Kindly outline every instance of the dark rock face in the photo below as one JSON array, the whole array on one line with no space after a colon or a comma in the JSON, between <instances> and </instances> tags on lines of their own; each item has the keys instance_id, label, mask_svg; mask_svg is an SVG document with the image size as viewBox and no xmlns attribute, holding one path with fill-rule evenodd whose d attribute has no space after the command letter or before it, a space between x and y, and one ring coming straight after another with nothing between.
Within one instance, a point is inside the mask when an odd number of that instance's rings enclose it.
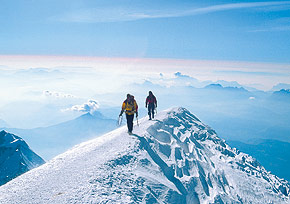
<instances>
[{"instance_id":1,"label":"dark rock face","mask_svg":"<svg viewBox=\"0 0 290 204\"><path fill-rule=\"evenodd\" d=\"M17 136L6 132L7 131L1 131L0 134L0 173L1 171L0 180L0 186L20 175L32 169L45 163L43 159L32 151L24 140Z\"/></svg>"}]
</instances>

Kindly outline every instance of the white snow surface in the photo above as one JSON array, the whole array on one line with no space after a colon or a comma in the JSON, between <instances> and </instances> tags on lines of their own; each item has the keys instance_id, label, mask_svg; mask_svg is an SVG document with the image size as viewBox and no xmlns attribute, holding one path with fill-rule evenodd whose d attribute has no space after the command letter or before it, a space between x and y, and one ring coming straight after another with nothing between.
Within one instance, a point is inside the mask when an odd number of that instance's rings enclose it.
<instances>
[{"instance_id":1,"label":"white snow surface","mask_svg":"<svg viewBox=\"0 0 290 204\"><path fill-rule=\"evenodd\" d=\"M276 203L290 203L289 196L289 183L268 172L253 158L230 147L216 135L215 131L205 125L197 118L184 108L174 108L159 113L153 121L144 118L139 121L140 126L134 125L133 135L128 135L126 126L122 127L97 138L80 144L51 160L45 164L22 175L0 187L0 203L25 203L51 203L55 204L70 203L191 203L253 203L257 204Z\"/></svg>"}]
</instances>

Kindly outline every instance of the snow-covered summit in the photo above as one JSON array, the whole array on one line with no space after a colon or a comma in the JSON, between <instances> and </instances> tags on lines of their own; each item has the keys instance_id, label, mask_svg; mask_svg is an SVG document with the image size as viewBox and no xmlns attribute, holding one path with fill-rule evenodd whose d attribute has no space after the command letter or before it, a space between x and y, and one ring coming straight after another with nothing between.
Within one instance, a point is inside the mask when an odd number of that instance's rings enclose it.
<instances>
[{"instance_id":1,"label":"snow-covered summit","mask_svg":"<svg viewBox=\"0 0 290 204\"><path fill-rule=\"evenodd\" d=\"M264 203L289 203L289 183L269 173L253 158L230 147L216 135L215 131L205 125L196 117L184 108L174 108L159 113L154 121L149 121L145 118L139 121L140 126L134 126L133 135L128 135L125 126L95 139L81 144L62 154L45 164L13 180L0 188L0 202L13 203Z\"/></svg>"},{"instance_id":2,"label":"snow-covered summit","mask_svg":"<svg viewBox=\"0 0 290 204\"><path fill-rule=\"evenodd\" d=\"M44 163L44 160L32 151L27 144L23 139L15 135L8 133L5 131L1 131L0 134L0 173L1 171L0 178L0 185L1 185L18 176L26 172L31 169L39 166Z\"/></svg>"}]
</instances>

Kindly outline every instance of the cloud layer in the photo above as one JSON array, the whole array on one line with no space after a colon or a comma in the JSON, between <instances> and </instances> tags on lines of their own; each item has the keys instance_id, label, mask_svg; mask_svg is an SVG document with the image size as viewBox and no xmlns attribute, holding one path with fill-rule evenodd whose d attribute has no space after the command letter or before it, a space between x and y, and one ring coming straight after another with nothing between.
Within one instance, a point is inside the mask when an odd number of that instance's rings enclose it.
<instances>
[{"instance_id":1,"label":"cloud layer","mask_svg":"<svg viewBox=\"0 0 290 204\"><path fill-rule=\"evenodd\" d=\"M99 109L99 103L97 101L93 100L89 100L89 101L83 104L79 105L75 105L68 109L65 109L65 111L69 111L84 112L88 113L93 114Z\"/></svg>"}]
</instances>

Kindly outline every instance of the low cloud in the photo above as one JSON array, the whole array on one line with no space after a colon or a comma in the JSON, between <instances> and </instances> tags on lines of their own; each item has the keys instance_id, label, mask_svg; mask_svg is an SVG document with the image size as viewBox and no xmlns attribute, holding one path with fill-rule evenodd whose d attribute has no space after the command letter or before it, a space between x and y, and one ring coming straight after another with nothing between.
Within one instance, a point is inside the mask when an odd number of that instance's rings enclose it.
<instances>
[{"instance_id":1,"label":"low cloud","mask_svg":"<svg viewBox=\"0 0 290 204\"><path fill-rule=\"evenodd\" d=\"M65 98L76 98L75 96L70 94L66 94L58 92L49 91L47 90L48 91L43 91L43 96L51 98L56 98L56 99L60 98L58 99Z\"/></svg>"},{"instance_id":2,"label":"low cloud","mask_svg":"<svg viewBox=\"0 0 290 204\"><path fill-rule=\"evenodd\" d=\"M70 108L62 110L65 111L69 111L84 112L88 113L93 114L99 109L99 103L97 101L93 100L89 100L89 101L83 104L79 105L75 105Z\"/></svg>"}]
</instances>

